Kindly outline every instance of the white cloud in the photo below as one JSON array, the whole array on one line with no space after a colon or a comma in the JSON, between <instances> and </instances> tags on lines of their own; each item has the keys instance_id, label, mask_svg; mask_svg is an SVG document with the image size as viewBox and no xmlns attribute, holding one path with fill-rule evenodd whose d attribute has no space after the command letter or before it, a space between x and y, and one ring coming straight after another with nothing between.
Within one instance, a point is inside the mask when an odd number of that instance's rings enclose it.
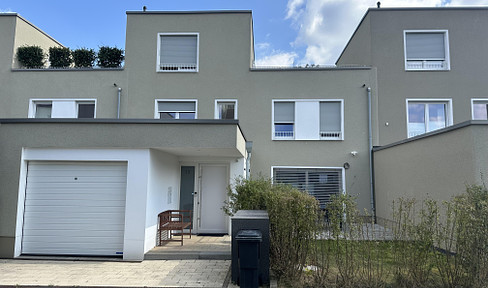
<instances>
[{"instance_id":1,"label":"white cloud","mask_svg":"<svg viewBox=\"0 0 488 288\"><path fill-rule=\"evenodd\" d=\"M264 56L260 58L255 61L256 66L262 66L283 67L288 67L293 66L295 60L298 56L296 53L292 52L287 52L273 51L271 55Z\"/></svg>"},{"instance_id":2,"label":"white cloud","mask_svg":"<svg viewBox=\"0 0 488 288\"><path fill-rule=\"evenodd\" d=\"M327 64L334 63L354 31L362 17L370 7L376 7L376 1L366 0L289 0L287 7L287 15L284 19L291 19L292 25L297 31L297 36L295 40L292 44L292 47L296 48L305 47L305 55L301 58L297 60L297 64ZM432 7L445 6L478 5L487 4L486 0L380 0L382 7Z\"/></svg>"}]
</instances>

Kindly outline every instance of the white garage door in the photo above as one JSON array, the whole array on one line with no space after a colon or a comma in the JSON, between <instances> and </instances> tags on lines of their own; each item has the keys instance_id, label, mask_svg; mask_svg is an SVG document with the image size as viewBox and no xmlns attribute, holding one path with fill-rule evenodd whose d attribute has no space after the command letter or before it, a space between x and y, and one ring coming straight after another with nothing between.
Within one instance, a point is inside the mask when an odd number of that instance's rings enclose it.
<instances>
[{"instance_id":1,"label":"white garage door","mask_svg":"<svg viewBox=\"0 0 488 288\"><path fill-rule=\"evenodd\" d=\"M121 255L123 250L125 204L127 173L127 163L97 162L29 162L27 176L24 218L22 249L23 254L93 255Z\"/></svg>"}]
</instances>

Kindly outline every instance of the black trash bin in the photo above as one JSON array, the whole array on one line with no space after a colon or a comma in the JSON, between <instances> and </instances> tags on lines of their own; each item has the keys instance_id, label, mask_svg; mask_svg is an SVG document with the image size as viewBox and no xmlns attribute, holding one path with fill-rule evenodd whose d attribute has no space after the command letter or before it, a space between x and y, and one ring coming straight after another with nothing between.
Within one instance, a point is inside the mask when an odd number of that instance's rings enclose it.
<instances>
[{"instance_id":1,"label":"black trash bin","mask_svg":"<svg viewBox=\"0 0 488 288\"><path fill-rule=\"evenodd\" d=\"M260 251L262 239L262 235L261 231L257 230L241 230L236 234L236 239L238 247L239 277L239 283L240 287L246 288L250 288L259 287L259 283Z\"/></svg>"}]
</instances>

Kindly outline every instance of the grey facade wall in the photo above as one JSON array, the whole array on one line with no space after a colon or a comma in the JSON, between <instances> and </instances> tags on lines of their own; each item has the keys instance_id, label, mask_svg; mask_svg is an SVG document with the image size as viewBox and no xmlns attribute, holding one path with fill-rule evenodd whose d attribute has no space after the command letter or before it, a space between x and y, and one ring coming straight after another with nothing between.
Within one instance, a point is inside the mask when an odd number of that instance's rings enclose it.
<instances>
[{"instance_id":1,"label":"grey facade wall","mask_svg":"<svg viewBox=\"0 0 488 288\"><path fill-rule=\"evenodd\" d=\"M377 216L384 219L391 219L392 203L400 198L413 198L419 201L429 198L441 202L466 191L466 185L481 184L486 183L488 170L488 154L485 146L488 140L486 131L488 123L484 122L474 123L468 122L439 133L433 132L433 135L420 136L417 140L403 142L384 147L374 152L375 174L375 185Z\"/></svg>"},{"instance_id":2,"label":"grey facade wall","mask_svg":"<svg viewBox=\"0 0 488 288\"><path fill-rule=\"evenodd\" d=\"M483 8L478 9L468 8L435 8L395 9L381 8L379 9L370 9L364 20L348 46L337 63L341 65L346 64L365 64L377 67L378 79L378 113L379 145L385 145L407 138L406 103L406 98L451 98L453 107L453 124L460 123L471 119L471 98L482 98L487 96L483 75L487 75L488 59L485 54L485 48L488 44L488 32L486 28L488 24L488 10ZM404 62L404 49L403 30L433 30L437 29L448 30L451 70L447 71L405 71ZM372 46L368 50L368 37Z\"/></svg>"}]
</instances>

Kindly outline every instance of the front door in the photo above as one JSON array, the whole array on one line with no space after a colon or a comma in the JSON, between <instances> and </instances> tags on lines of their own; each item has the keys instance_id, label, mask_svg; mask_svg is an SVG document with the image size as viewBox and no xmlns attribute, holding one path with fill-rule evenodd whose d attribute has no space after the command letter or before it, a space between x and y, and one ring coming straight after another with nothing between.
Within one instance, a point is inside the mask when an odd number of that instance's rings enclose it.
<instances>
[{"instance_id":1,"label":"front door","mask_svg":"<svg viewBox=\"0 0 488 288\"><path fill-rule=\"evenodd\" d=\"M227 221L227 217L222 208L227 197L228 173L228 166L224 165L216 165L204 164L200 166L201 185L199 203L200 219L198 233L227 233L226 225Z\"/></svg>"}]
</instances>

